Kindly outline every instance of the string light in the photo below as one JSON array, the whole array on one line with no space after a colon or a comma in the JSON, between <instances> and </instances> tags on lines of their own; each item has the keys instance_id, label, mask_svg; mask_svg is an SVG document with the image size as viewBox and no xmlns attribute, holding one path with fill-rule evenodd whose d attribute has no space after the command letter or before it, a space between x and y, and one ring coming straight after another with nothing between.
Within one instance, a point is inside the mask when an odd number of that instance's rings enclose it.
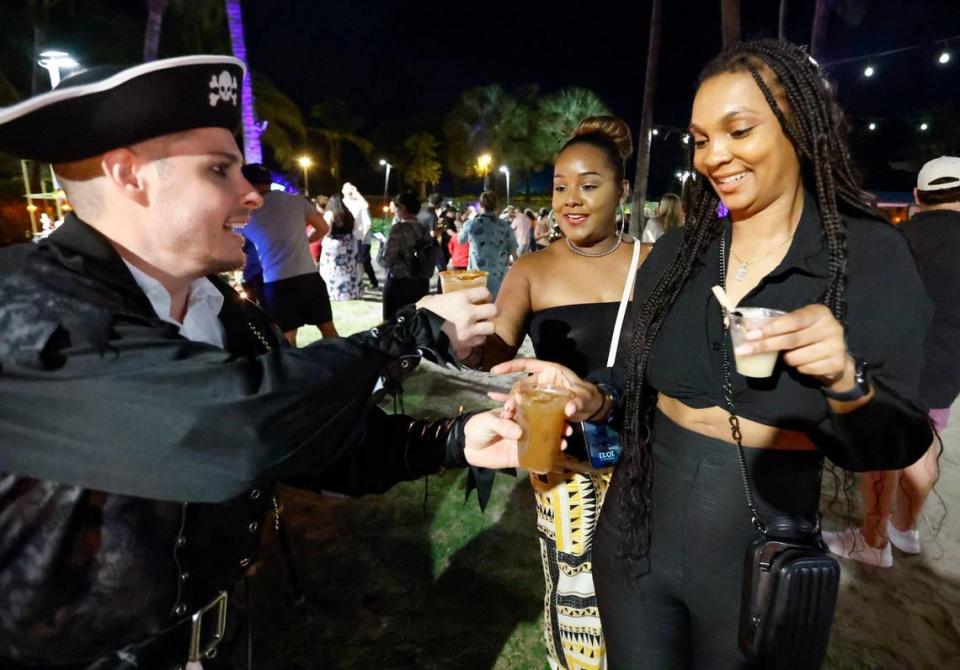
<instances>
[{"instance_id":1,"label":"string light","mask_svg":"<svg viewBox=\"0 0 960 670\"><path fill-rule=\"evenodd\" d=\"M951 55L949 51L945 51L940 54L938 61L939 64L944 65L948 63L951 59Z\"/></svg>"},{"instance_id":2,"label":"string light","mask_svg":"<svg viewBox=\"0 0 960 670\"><path fill-rule=\"evenodd\" d=\"M659 134L659 132L657 128L655 128L652 130L652 134L655 136Z\"/></svg>"},{"instance_id":3,"label":"string light","mask_svg":"<svg viewBox=\"0 0 960 670\"><path fill-rule=\"evenodd\" d=\"M925 122L920 124L919 129L922 131L927 131L929 127L929 125Z\"/></svg>"},{"instance_id":4,"label":"string light","mask_svg":"<svg viewBox=\"0 0 960 670\"><path fill-rule=\"evenodd\" d=\"M865 68L863 73L865 77L870 78L874 75L876 71L874 67L872 66L868 66Z\"/></svg>"},{"instance_id":5,"label":"string light","mask_svg":"<svg viewBox=\"0 0 960 670\"><path fill-rule=\"evenodd\" d=\"M682 140L685 145L690 143L690 138L689 134L684 134L682 138Z\"/></svg>"},{"instance_id":6,"label":"string light","mask_svg":"<svg viewBox=\"0 0 960 670\"><path fill-rule=\"evenodd\" d=\"M873 122L872 122L868 125L868 129L871 131L875 131L877 127L877 124Z\"/></svg>"}]
</instances>

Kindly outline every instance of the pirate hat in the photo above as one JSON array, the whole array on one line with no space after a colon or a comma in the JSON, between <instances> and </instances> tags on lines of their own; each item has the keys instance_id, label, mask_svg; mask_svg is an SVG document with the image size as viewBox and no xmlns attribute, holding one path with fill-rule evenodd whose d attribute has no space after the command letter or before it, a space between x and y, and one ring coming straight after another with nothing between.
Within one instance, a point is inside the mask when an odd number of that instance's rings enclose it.
<instances>
[{"instance_id":1,"label":"pirate hat","mask_svg":"<svg viewBox=\"0 0 960 670\"><path fill-rule=\"evenodd\" d=\"M205 127L223 127L233 132L240 126L240 86L246 69L242 61L228 56L201 55L158 60L127 68L99 67L83 71L67 78L54 90L0 110L0 150L24 158L53 163L71 162L152 138L186 130Z\"/></svg>"}]
</instances>

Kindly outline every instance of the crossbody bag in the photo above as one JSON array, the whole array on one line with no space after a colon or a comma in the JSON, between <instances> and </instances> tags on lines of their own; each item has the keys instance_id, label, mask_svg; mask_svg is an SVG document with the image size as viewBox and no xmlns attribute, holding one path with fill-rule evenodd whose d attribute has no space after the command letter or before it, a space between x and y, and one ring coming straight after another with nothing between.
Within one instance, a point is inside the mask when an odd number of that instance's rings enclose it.
<instances>
[{"instance_id":1,"label":"crossbody bag","mask_svg":"<svg viewBox=\"0 0 960 670\"><path fill-rule=\"evenodd\" d=\"M727 335L723 339L723 391L747 500L757 534L748 547L745 555L738 638L740 649L756 667L773 670L814 670L821 667L826 656L836 603L840 572L838 562L828 554L821 538L819 516L815 524L799 515L777 516L764 523L754 500L744 457L741 429L734 405ZM725 231L721 238L720 259L720 286L726 286L727 245ZM821 460L818 489L822 478L823 465Z\"/></svg>"}]
</instances>

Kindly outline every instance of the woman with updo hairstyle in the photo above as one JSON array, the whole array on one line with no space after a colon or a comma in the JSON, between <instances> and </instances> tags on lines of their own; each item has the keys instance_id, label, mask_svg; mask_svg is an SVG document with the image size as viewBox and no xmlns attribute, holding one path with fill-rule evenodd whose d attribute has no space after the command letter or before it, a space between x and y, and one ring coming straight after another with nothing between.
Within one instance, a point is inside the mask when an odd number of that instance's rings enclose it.
<instances>
[{"instance_id":1,"label":"woman with updo hairstyle","mask_svg":"<svg viewBox=\"0 0 960 670\"><path fill-rule=\"evenodd\" d=\"M737 644L747 548L771 519L788 515L819 533L820 474L825 458L846 471L899 469L922 457L933 437L925 412L916 404L925 335L933 312L903 236L870 206L857 180L846 141L844 117L819 66L800 48L782 41L766 40L731 45L706 66L699 80L690 118L694 174L685 226L662 236L636 279L633 330L622 375L623 449L594 537L594 578L610 668L751 668ZM728 314L711 292L713 286L723 287L732 311L766 307L785 314L749 327L735 348L728 333ZM826 649L820 637L817 649L804 639L805 655L780 659L779 667L812 668L821 665ZM563 376L573 386L583 383L566 371L530 361L510 368ZM604 393L583 391L583 410L612 411ZM777 356L771 373L764 377L746 367L771 351ZM744 477L750 483L756 515L748 503ZM824 600L806 612L832 606ZM718 217L721 201L730 215Z\"/></svg>"},{"instance_id":2,"label":"woman with updo hairstyle","mask_svg":"<svg viewBox=\"0 0 960 670\"><path fill-rule=\"evenodd\" d=\"M521 256L507 274L497 300L496 331L475 354L473 362L483 369L514 358L526 335L530 336L538 358L558 363L585 377L607 369L613 331L632 262L639 263L640 244L617 227L618 211L629 195L629 183L625 177L625 161L632 148L630 132L624 121L610 115L584 118L557 155L554 169L552 207L565 237L540 250ZM601 668L604 657L604 643L594 595L591 567L592 532L612 474L612 467L592 468L578 423L576 431L568 439L567 457L548 475L531 475L538 517L537 528L546 584L544 624L547 659L552 668ZM626 326L618 339L624 352L632 334ZM569 418L579 421L593 417L575 415Z\"/></svg>"}]
</instances>

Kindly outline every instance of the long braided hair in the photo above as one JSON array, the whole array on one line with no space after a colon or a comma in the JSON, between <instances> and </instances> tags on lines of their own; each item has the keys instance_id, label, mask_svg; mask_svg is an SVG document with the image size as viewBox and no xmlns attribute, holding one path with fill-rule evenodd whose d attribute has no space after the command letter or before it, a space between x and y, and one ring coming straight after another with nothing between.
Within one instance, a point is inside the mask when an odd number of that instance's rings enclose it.
<instances>
[{"instance_id":1,"label":"long braided hair","mask_svg":"<svg viewBox=\"0 0 960 670\"><path fill-rule=\"evenodd\" d=\"M846 141L846 121L818 65L800 48L786 41L762 40L731 45L714 58L703 70L697 84L722 73L747 73L753 78L798 154L804 186L815 191L823 231L829 253L830 281L822 299L842 324L845 316L846 244L842 214L884 220L883 216L868 204L852 165ZM653 420L657 394L646 385L648 361L660 327L700 259L722 230L718 212L719 198L703 176L691 182L685 232L680 248L638 312L628 353L629 361L623 436L624 454L619 466L622 488L618 518L623 540L620 552L627 571L646 570L650 539Z\"/></svg>"}]
</instances>

